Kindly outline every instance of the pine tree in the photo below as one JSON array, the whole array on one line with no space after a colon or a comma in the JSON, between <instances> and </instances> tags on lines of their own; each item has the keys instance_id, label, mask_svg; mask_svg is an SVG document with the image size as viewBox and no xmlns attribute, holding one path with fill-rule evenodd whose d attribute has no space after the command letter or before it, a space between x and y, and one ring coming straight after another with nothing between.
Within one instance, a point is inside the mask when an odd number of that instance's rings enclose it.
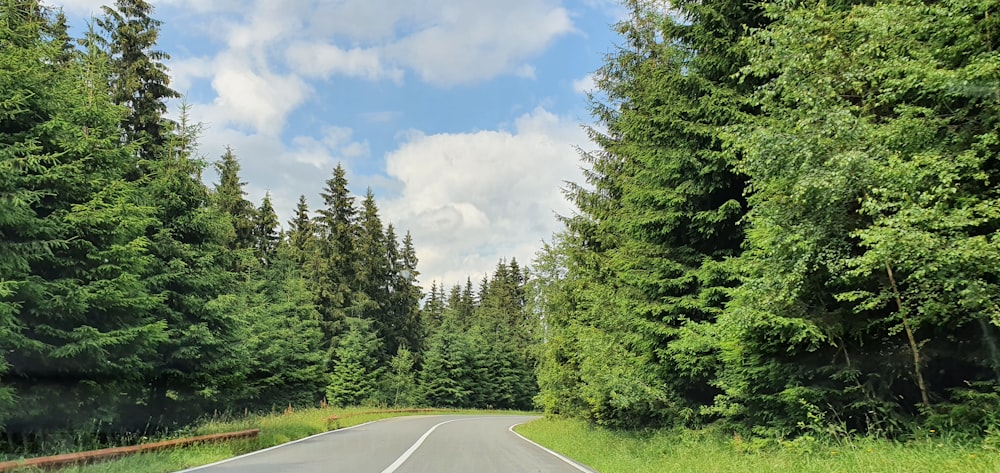
<instances>
[{"instance_id":1,"label":"pine tree","mask_svg":"<svg viewBox=\"0 0 1000 473\"><path fill-rule=\"evenodd\" d=\"M289 227L287 234L287 238L293 252L295 260L301 267L304 264L310 251L314 249L312 243L315 238L314 226L311 218L309 214L308 204L304 195L300 195L292 220L288 221Z\"/></svg>"},{"instance_id":2,"label":"pine tree","mask_svg":"<svg viewBox=\"0 0 1000 473\"><path fill-rule=\"evenodd\" d=\"M137 185L122 178L131 165L131 149L119 146L117 125L122 111L110 103L104 79L108 67L101 54L80 54L64 48L65 38L48 34L65 28L32 3L0 5L0 76L4 82L0 123L0 166L5 171L0 182L0 241L0 336L6 346L14 348L7 356L11 371L0 380L0 386L14 386L18 400L18 411L7 423L8 434L41 435L48 429L82 428L97 418L110 429L128 428L138 421L128 410L142 398L145 377L151 373L156 349L166 339L165 326L150 313L162 300L146 292L141 276L148 259L145 227L154 223L151 208L141 205ZM10 392L0 388L0 405ZM66 401L54 405L50 399L57 397Z\"/></svg>"},{"instance_id":3,"label":"pine tree","mask_svg":"<svg viewBox=\"0 0 1000 473\"><path fill-rule=\"evenodd\" d=\"M214 205L223 213L229 216L235 233L230 242L229 246L232 250L254 248L254 232L255 210L251 202L245 199L246 193L244 189L246 183L241 181L239 174L240 166L238 161L231 148L227 147L221 159L215 163L215 167L219 174L219 182L215 187L215 191L212 197Z\"/></svg>"},{"instance_id":4,"label":"pine tree","mask_svg":"<svg viewBox=\"0 0 1000 473\"><path fill-rule=\"evenodd\" d=\"M467 334L458 329L453 319L448 318L443 321L439 329L433 331L427 342L427 347L423 355L419 379L422 395L430 405L445 407L469 407L473 405L473 389L476 385L476 356L471 339Z\"/></svg>"},{"instance_id":5,"label":"pine tree","mask_svg":"<svg viewBox=\"0 0 1000 473\"><path fill-rule=\"evenodd\" d=\"M240 340L246 321L237 314L228 312L214 300L236 290L237 277L232 271L232 255L228 247L232 229L227 216L210 204L210 190L197 179L203 165L191 157L195 150L198 127L188 123L186 111L182 110L181 119L175 132L166 143L164 159L152 161L150 177L143 190L147 202L155 203L158 225L152 227L150 250L154 258L146 267L144 278L150 292L164 298L165 303L156 308L156 317L167 322L170 340L160 349L157 369L151 380L149 408L153 414L175 422L183 422L225 404L227 392L236 392L244 377L249 355Z\"/></svg>"},{"instance_id":6,"label":"pine tree","mask_svg":"<svg viewBox=\"0 0 1000 473\"><path fill-rule=\"evenodd\" d=\"M240 339L249 354L243 383L227 395L232 405L241 408L267 412L277 407L314 405L323 396L325 389L326 343L312 298L287 246L279 248L260 273L242 282L232 294L222 296L211 303L219 310L238 315L246 322Z\"/></svg>"},{"instance_id":7,"label":"pine tree","mask_svg":"<svg viewBox=\"0 0 1000 473\"><path fill-rule=\"evenodd\" d=\"M389 259L389 249L373 192L369 188L363 201L359 221L359 231L354 245L357 251L357 258L354 264L354 273L357 279L358 291L355 296L354 304L360 311L361 318L372 321L376 334L383 342L384 352L379 354L379 360L384 363L396 352L401 340L401 334L388 304L392 262Z\"/></svg>"},{"instance_id":8,"label":"pine tree","mask_svg":"<svg viewBox=\"0 0 1000 473\"><path fill-rule=\"evenodd\" d=\"M424 336L424 328L421 324L419 304L422 296L417 280L419 273L416 268L416 258L411 239L407 247L400 249L394 226L390 223L386 229L387 258L390 263L388 304L387 311L399 346L406 346L410 351L418 352L422 349ZM408 251L408 256L403 258Z\"/></svg>"},{"instance_id":9,"label":"pine tree","mask_svg":"<svg viewBox=\"0 0 1000 473\"><path fill-rule=\"evenodd\" d=\"M121 128L125 142L139 144L139 157L146 160L162 157L161 149L168 144L171 125L163 118L167 110L166 100L181 97L177 92L170 88L168 71L163 61L169 60L169 54L155 49L161 22L151 17L154 7L146 0L116 0L114 7L103 6L104 16L96 20L107 36L105 42L111 61L111 72L110 79L113 103L125 106L130 113L123 118Z\"/></svg>"},{"instance_id":10,"label":"pine tree","mask_svg":"<svg viewBox=\"0 0 1000 473\"><path fill-rule=\"evenodd\" d=\"M636 0L625 3L632 15L616 27L625 42L594 75L599 94L592 99L592 114L605 132L592 127L590 134L601 150L586 154L588 186L571 185L568 192L582 213L565 221L583 250L570 254L580 260L571 267L589 282L575 315L580 326L590 326L587 336L579 338L581 389L593 419L611 424L698 421L702 405L710 404L718 392L712 381L719 364L712 329L736 281L723 262L741 252L742 232L738 225L745 211L745 177L738 172L739 152L726 140L725 127L743 122L755 112L749 96L756 84L739 80L735 75L747 61L738 44L740 37L763 22L762 11L754 4L679 1L666 4Z\"/></svg>"},{"instance_id":11,"label":"pine tree","mask_svg":"<svg viewBox=\"0 0 1000 473\"><path fill-rule=\"evenodd\" d=\"M266 192L261 204L254 212L253 230L252 234L253 238L253 247L258 260L266 267L271 265L276 258L278 249L281 242L278 217L271 201L270 193Z\"/></svg>"},{"instance_id":12,"label":"pine tree","mask_svg":"<svg viewBox=\"0 0 1000 473\"><path fill-rule=\"evenodd\" d=\"M443 289L439 287L437 281L432 281L429 295L426 303L422 309L420 317L422 325L431 333L438 331L444 320L446 306L446 302L444 298Z\"/></svg>"},{"instance_id":13,"label":"pine tree","mask_svg":"<svg viewBox=\"0 0 1000 473\"><path fill-rule=\"evenodd\" d=\"M322 316L324 330L331 342L351 307L357 287L355 268L357 257L355 243L358 232L356 210L354 206L354 197L350 195L345 172L342 166L338 165L335 169L331 178L327 180L325 189L321 194L325 206L318 210L313 222L317 237L314 250L304 264L304 268L311 285L311 289L317 298L317 306Z\"/></svg>"},{"instance_id":14,"label":"pine tree","mask_svg":"<svg viewBox=\"0 0 1000 473\"><path fill-rule=\"evenodd\" d=\"M340 340L334 351L333 368L327 388L327 401L333 406L347 406L358 405L370 400L376 395L377 380L382 370L378 365L377 354L382 350L381 343L367 321L351 318L349 322L349 330Z\"/></svg>"},{"instance_id":15,"label":"pine tree","mask_svg":"<svg viewBox=\"0 0 1000 473\"><path fill-rule=\"evenodd\" d=\"M419 307L420 302L424 296L419 281L418 259L411 233L407 231L403 239L403 246L400 253L401 260L397 267L396 275L397 287L393 292L399 296L399 312L398 317L400 330L406 338L407 345L417 352L423 347L423 340L426 332L422 324Z\"/></svg>"}]
</instances>

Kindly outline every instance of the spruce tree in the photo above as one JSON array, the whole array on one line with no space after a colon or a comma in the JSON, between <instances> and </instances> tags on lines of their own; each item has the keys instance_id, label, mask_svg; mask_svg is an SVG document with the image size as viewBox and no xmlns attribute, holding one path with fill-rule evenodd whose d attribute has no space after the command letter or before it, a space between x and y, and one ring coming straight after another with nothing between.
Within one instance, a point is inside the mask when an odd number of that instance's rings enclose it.
<instances>
[{"instance_id":1,"label":"spruce tree","mask_svg":"<svg viewBox=\"0 0 1000 473\"><path fill-rule=\"evenodd\" d=\"M354 304L360 310L360 317L372 321L374 330L383 343L384 352L379 354L379 360L384 363L396 352L401 340L401 334L389 306L389 286L391 278L392 263L389 259L389 248L373 194L369 188L363 201L359 219L359 230L355 245L357 253L354 269L359 290L356 294Z\"/></svg>"},{"instance_id":2,"label":"spruce tree","mask_svg":"<svg viewBox=\"0 0 1000 473\"><path fill-rule=\"evenodd\" d=\"M241 181L239 174L240 166L238 161L231 148L227 147L220 160L215 163L215 167L219 174L219 182L215 187L212 198L215 206L223 213L229 216L234 232L229 245L232 250L255 248L254 232L255 210L252 203L245 199L246 193L243 187L247 184Z\"/></svg>"},{"instance_id":3,"label":"spruce tree","mask_svg":"<svg viewBox=\"0 0 1000 473\"><path fill-rule=\"evenodd\" d=\"M102 55L77 53L64 48L64 38L46 33L62 28L34 4L12 3L0 5L0 65L4 111L0 115L0 164L4 169L0 193L0 241L0 335L12 350L6 356L11 369L0 381L0 386L15 387L19 409L7 422L7 433L44 436L45 430L87 427L96 418L114 433L142 422L129 411L143 398L144 380L152 371L156 351L166 337L165 325L150 313L162 300L146 292L141 277L148 259L145 227L154 223L152 209L141 204L136 184L123 179L131 164L131 149L119 145L117 125L123 111L111 104L104 79L108 67ZM0 387L0 404L10 392ZM52 404L53 397L66 402Z\"/></svg>"},{"instance_id":4,"label":"spruce tree","mask_svg":"<svg viewBox=\"0 0 1000 473\"><path fill-rule=\"evenodd\" d=\"M309 213L308 205L304 195L300 195L293 217L288 223L289 227L286 233L288 241L293 253L295 260L301 267L308 258L309 252L315 249L312 243L316 237L313 223Z\"/></svg>"},{"instance_id":5,"label":"spruce tree","mask_svg":"<svg viewBox=\"0 0 1000 473\"><path fill-rule=\"evenodd\" d=\"M150 292L164 298L165 303L156 308L157 317L167 322L170 338L160 351L157 369L151 380L149 408L158 421L184 422L204 412L222 406L227 400L226 394L242 383L248 355L240 340L245 322L238 314L224 310L224 306L214 303L220 296L233 293L237 286L229 246L232 229L227 216L211 205L209 189L197 178L204 166L191 157L196 149L197 127L188 122L183 110L176 130L166 142L164 158L150 162L152 173L142 189L148 202L156 203L157 225L150 227L150 250L154 257L146 267L144 278Z\"/></svg>"},{"instance_id":6,"label":"spruce tree","mask_svg":"<svg viewBox=\"0 0 1000 473\"><path fill-rule=\"evenodd\" d=\"M567 191L582 212L565 220L582 245L573 268L589 281L578 307L576 324L591 327L586 337L579 338L581 391L590 404L591 418L611 424L699 421L701 406L711 404L718 391L712 381L719 364L712 328L728 299L729 289L736 285L735 276L726 270L725 260L740 253L743 236L738 223L745 212L745 177L738 171L739 153L727 140L726 127L744 121L755 112L749 96L756 84L734 76L747 61L737 44L741 36L765 21L757 5L724 1L659 3L636 0L625 2L631 16L616 26L625 42L594 75L599 94L593 96L592 113L602 129L590 128L590 135L601 149L585 154L587 185L571 185Z\"/></svg>"},{"instance_id":7,"label":"spruce tree","mask_svg":"<svg viewBox=\"0 0 1000 473\"><path fill-rule=\"evenodd\" d=\"M277 257L277 253L281 240L278 217L271 201L270 193L266 192L261 204L254 212L253 229L252 236L255 253L259 261L266 267L271 265Z\"/></svg>"},{"instance_id":8,"label":"spruce tree","mask_svg":"<svg viewBox=\"0 0 1000 473\"><path fill-rule=\"evenodd\" d=\"M334 335L338 332L354 301L354 294L358 289L356 269L357 255L355 244L358 233L356 209L354 205L354 198L350 193L344 169L338 164L321 195L325 205L318 210L313 222L317 238L315 249L304 262L304 269L316 299L317 306L322 316L324 331L332 344Z\"/></svg>"},{"instance_id":9,"label":"spruce tree","mask_svg":"<svg viewBox=\"0 0 1000 473\"><path fill-rule=\"evenodd\" d=\"M139 144L139 157L146 160L162 157L161 149L168 143L171 126L164 118L167 108L166 101L181 95L169 87L170 78L164 61L169 60L169 55L156 49L161 22L152 17L154 6L145 0L116 0L114 6L103 6L104 16L97 19L97 25L106 33L105 44L111 59L110 83L113 102L126 107L129 113L122 121L121 126L124 142Z\"/></svg>"},{"instance_id":10,"label":"spruce tree","mask_svg":"<svg viewBox=\"0 0 1000 473\"><path fill-rule=\"evenodd\" d=\"M367 321L351 318L349 322L349 328L346 334L342 337L334 351L332 370L327 388L327 401L333 406L354 406L370 400L376 395L377 381L383 369L378 366L377 354L382 351L381 343Z\"/></svg>"}]
</instances>

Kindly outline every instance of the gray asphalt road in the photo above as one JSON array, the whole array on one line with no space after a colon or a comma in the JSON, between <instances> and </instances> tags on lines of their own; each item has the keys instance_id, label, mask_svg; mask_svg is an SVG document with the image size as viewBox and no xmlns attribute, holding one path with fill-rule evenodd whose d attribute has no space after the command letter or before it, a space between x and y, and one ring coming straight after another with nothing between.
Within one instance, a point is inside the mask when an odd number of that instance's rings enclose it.
<instances>
[{"instance_id":1,"label":"gray asphalt road","mask_svg":"<svg viewBox=\"0 0 1000 473\"><path fill-rule=\"evenodd\" d=\"M510 431L511 427L535 418L522 416L472 416L449 415L392 418L352 428L334 431L215 464L186 470L195 473L263 473L280 472L299 473L364 472L379 473L491 473L543 472L560 473L585 473L591 471L529 442Z\"/></svg>"}]
</instances>

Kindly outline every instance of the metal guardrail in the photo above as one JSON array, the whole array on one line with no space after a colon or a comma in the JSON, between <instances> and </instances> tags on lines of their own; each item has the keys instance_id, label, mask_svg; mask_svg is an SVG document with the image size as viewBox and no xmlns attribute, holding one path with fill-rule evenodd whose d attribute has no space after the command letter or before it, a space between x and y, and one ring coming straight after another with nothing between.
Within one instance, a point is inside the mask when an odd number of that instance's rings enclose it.
<instances>
[{"instance_id":1,"label":"metal guardrail","mask_svg":"<svg viewBox=\"0 0 1000 473\"><path fill-rule=\"evenodd\" d=\"M334 423L340 420L348 418L366 415L379 414L411 413L420 413L439 412L446 411L446 409L422 408L420 409L387 409L356 412L351 413L341 416L334 415L329 417L326 419L327 423Z\"/></svg>"},{"instance_id":2,"label":"metal guardrail","mask_svg":"<svg viewBox=\"0 0 1000 473\"><path fill-rule=\"evenodd\" d=\"M129 455L190 445L200 443L218 442L256 437L259 433L259 429L251 429L242 431L207 435L122 447L117 447L81 452L3 462L0 462L0 473L7 473L27 468L54 469L80 464L91 463ZM377 414L414 413L426 413L447 411L445 409L421 408L423 409L389 409L354 412L340 416L334 415L327 418L328 428L335 427L328 424L335 424L340 420L352 417Z\"/></svg>"},{"instance_id":3,"label":"metal guardrail","mask_svg":"<svg viewBox=\"0 0 1000 473\"><path fill-rule=\"evenodd\" d=\"M123 447L117 447L81 452L3 462L0 462L0 473L12 472L21 469L27 468L54 469L79 464L90 463L134 454L202 443L207 443L240 439L253 438L259 434L259 428L241 431L198 436Z\"/></svg>"}]
</instances>

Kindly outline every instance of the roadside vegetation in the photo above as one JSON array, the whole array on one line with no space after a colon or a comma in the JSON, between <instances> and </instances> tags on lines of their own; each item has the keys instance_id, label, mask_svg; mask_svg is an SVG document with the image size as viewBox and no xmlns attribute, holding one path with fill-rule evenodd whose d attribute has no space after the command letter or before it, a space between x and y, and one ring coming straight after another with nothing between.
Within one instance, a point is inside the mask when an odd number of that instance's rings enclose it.
<instances>
[{"instance_id":1,"label":"roadside vegetation","mask_svg":"<svg viewBox=\"0 0 1000 473\"><path fill-rule=\"evenodd\" d=\"M517 432L551 449L574 459L602 473L790 473L905 473L921 471L943 473L983 473L1000 471L1000 439L993 437L972 440L944 432L921 432L910 435L907 440L892 441L870 437L843 436L837 437L806 435L786 440L756 438L746 439L741 436L724 433L719 429L614 430L591 425L582 420L546 418L516 427Z\"/></svg>"},{"instance_id":2,"label":"roadside vegetation","mask_svg":"<svg viewBox=\"0 0 1000 473\"><path fill-rule=\"evenodd\" d=\"M909 0L772 2L627 0L625 19L617 25L622 40L596 74L591 100L596 148L584 154L588 180L567 189L579 209L533 263L547 338L538 377L545 411L623 429L719 426L746 438L787 439L818 434L813 426L906 442L913 431L944 432L975 444L1000 430L1000 151L999 56L991 38L1000 38L1000 22L995 3L970 0L927 2Z\"/></svg>"}]
</instances>

